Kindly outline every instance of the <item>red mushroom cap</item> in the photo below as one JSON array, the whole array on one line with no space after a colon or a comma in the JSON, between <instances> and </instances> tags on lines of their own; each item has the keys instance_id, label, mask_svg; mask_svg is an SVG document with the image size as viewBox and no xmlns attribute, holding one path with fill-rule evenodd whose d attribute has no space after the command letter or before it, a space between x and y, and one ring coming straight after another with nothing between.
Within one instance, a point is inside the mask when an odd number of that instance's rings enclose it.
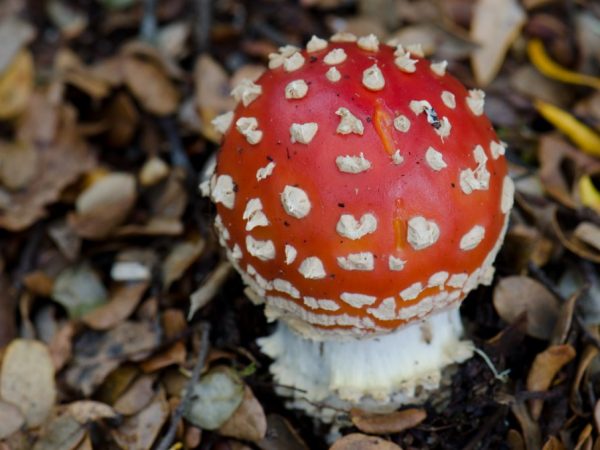
<instances>
[{"instance_id":1,"label":"red mushroom cap","mask_svg":"<svg viewBox=\"0 0 600 450\"><path fill-rule=\"evenodd\" d=\"M446 63L432 63L402 48L379 44L373 35L354 42L328 42L314 37L304 51L286 47L270 60L270 68L254 83L246 81L232 91L239 102L233 114L221 116L214 123L225 135L211 183L211 196L217 207L217 229L232 261L252 289L267 303L267 312L292 322L303 320L320 332L367 334L388 331L463 299L472 288L491 278L493 260L503 238L513 194L502 145L483 111L484 94L477 90L467 91L460 82L445 72Z\"/></svg>"}]
</instances>

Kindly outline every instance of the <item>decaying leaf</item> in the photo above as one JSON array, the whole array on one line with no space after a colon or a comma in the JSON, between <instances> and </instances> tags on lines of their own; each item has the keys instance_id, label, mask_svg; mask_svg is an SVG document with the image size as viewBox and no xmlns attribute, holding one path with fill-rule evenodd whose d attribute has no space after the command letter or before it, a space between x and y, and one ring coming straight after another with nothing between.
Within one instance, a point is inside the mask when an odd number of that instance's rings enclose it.
<instances>
[{"instance_id":1,"label":"decaying leaf","mask_svg":"<svg viewBox=\"0 0 600 450\"><path fill-rule=\"evenodd\" d=\"M202 253L205 247L206 242L202 239L184 241L173 246L171 251L167 256L163 264L162 272L163 276L163 283L166 289L175 281L179 279L183 274L196 260Z\"/></svg>"},{"instance_id":2,"label":"decaying leaf","mask_svg":"<svg viewBox=\"0 0 600 450\"><path fill-rule=\"evenodd\" d=\"M71 388L79 390L85 395L89 395L105 380L109 373L125 361L138 361L146 357L159 343L158 330L151 323L129 321L120 323L108 332L103 333L92 331L82 333L75 345L73 359L70 365L66 368L65 381Z\"/></svg>"},{"instance_id":3,"label":"decaying leaf","mask_svg":"<svg viewBox=\"0 0 600 450\"><path fill-rule=\"evenodd\" d=\"M410 408L385 414L369 414L359 410L353 410L351 416L352 423L362 432L372 434L381 434L398 433L416 426L425 420L427 416L426 410L420 408Z\"/></svg>"},{"instance_id":4,"label":"decaying leaf","mask_svg":"<svg viewBox=\"0 0 600 450\"><path fill-rule=\"evenodd\" d=\"M23 143L0 141L0 184L4 185L8 190L16 191L25 187L32 179L37 170L38 154L31 146Z\"/></svg>"},{"instance_id":5,"label":"decaying leaf","mask_svg":"<svg viewBox=\"0 0 600 450\"><path fill-rule=\"evenodd\" d=\"M566 448L562 442L556 437L554 436L550 436L550 437L545 443L542 449L543 450L566 450Z\"/></svg>"},{"instance_id":6,"label":"decaying leaf","mask_svg":"<svg viewBox=\"0 0 600 450\"><path fill-rule=\"evenodd\" d=\"M76 200L76 213L69 215L69 223L81 237L92 239L103 238L124 221L137 199L135 176L127 173L112 173L102 177L84 190Z\"/></svg>"},{"instance_id":7,"label":"decaying leaf","mask_svg":"<svg viewBox=\"0 0 600 450\"><path fill-rule=\"evenodd\" d=\"M31 144L37 153L37 170L27 187L8 196L9 206L6 210L0 209L0 227L15 231L25 229L45 214L45 206L57 200L62 190L95 165L95 159L88 146L82 139L76 127L76 115L74 109L66 105L58 106L46 96L41 94L34 94L17 132L22 142Z\"/></svg>"},{"instance_id":8,"label":"decaying leaf","mask_svg":"<svg viewBox=\"0 0 600 450\"><path fill-rule=\"evenodd\" d=\"M574 188L572 179L576 179L586 173L592 173L600 169L600 164L597 159L583 153L579 151L560 137L554 134L541 136L538 151L538 155L541 165L539 172L539 176L543 184L546 191L554 198L562 204L573 209L577 208L578 203L573 195ZM572 174L565 173L566 167L571 170Z\"/></svg>"},{"instance_id":9,"label":"decaying leaf","mask_svg":"<svg viewBox=\"0 0 600 450\"><path fill-rule=\"evenodd\" d=\"M36 32L33 26L26 22L15 16L9 16L3 18L0 22L0 40L3 44L0 50L0 73L5 71L17 53L35 37Z\"/></svg>"},{"instance_id":10,"label":"decaying leaf","mask_svg":"<svg viewBox=\"0 0 600 450\"><path fill-rule=\"evenodd\" d=\"M190 309L188 314L188 318L192 318L196 312L210 302L216 294L232 271L231 263L225 262L219 265L200 286L199 288L190 295Z\"/></svg>"},{"instance_id":11,"label":"decaying leaf","mask_svg":"<svg viewBox=\"0 0 600 450\"><path fill-rule=\"evenodd\" d=\"M592 222L585 222L585 221L578 224L573 233L574 237L591 246L600 252L600 227Z\"/></svg>"},{"instance_id":12,"label":"decaying leaf","mask_svg":"<svg viewBox=\"0 0 600 450\"><path fill-rule=\"evenodd\" d=\"M526 19L525 15L519 2L515 0L477 0L471 24L471 38L479 45L472 53L471 61L474 73L478 83L483 86L489 84L497 74L504 60L506 52L518 34Z\"/></svg>"},{"instance_id":13,"label":"decaying leaf","mask_svg":"<svg viewBox=\"0 0 600 450\"><path fill-rule=\"evenodd\" d=\"M133 95L148 112L161 116L173 114L177 109L179 101L179 94L169 77L160 66L150 61L133 56L127 56L123 62L123 67L125 79L127 86Z\"/></svg>"},{"instance_id":14,"label":"decaying leaf","mask_svg":"<svg viewBox=\"0 0 600 450\"><path fill-rule=\"evenodd\" d=\"M257 442L265 437L267 429L267 423L265 414L262 406L256 398L249 387L245 385L244 392L244 396L241 404L229 418L226 422L221 425L218 430L219 434L237 439Z\"/></svg>"},{"instance_id":15,"label":"decaying leaf","mask_svg":"<svg viewBox=\"0 0 600 450\"><path fill-rule=\"evenodd\" d=\"M69 404L67 407L67 412L78 422L83 425L85 424L103 419L115 419L119 416L114 409L108 405L103 403L91 400L81 400Z\"/></svg>"},{"instance_id":16,"label":"decaying leaf","mask_svg":"<svg viewBox=\"0 0 600 450\"><path fill-rule=\"evenodd\" d=\"M83 263L76 266L69 267L61 272L58 276L53 286L52 296L53 300L65 307L71 318L78 318L97 308L106 303L108 294L97 272L92 269L88 264Z\"/></svg>"},{"instance_id":17,"label":"decaying leaf","mask_svg":"<svg viewBox=\"0 0 600 450\"><path fill-rule=\"evenodd\" d=\"M61 414L44 424L40 437L36 442L32 450L69 450L73 449L82 441L85 436L85 428L69 414Z\"/></svg>"},{"instance_id":18,"label":"decaying leaf","mask_svg":"<svg viewBox=\"0 0 600 450\"><path fill-rule=\"evenodd\" d=\"M553 345L535 357L533 364L528 374L527 381L527 389L531 391L546 391L550 386L553 380L562 367L572 360L576 354L575 349L570 345L565 344L561 345ZM538 419L544 402L540 399L535 399L530 402L531 408L531 413L534 419Z\"/></svg>"},{"instance_id":19,"label":"decaying leaf","mask_svg":"<svg viewBox=\"0 0 600 450\"><path fill-rule=\"evenodd\" d=\"M154 388L154 384L156 380L155 376L143 375L136 380L123 394L115 403L114 406L115 411L124 415L129 416L137 413L147 406L152 399L156 392Z\"/></svg>"},{"instance_id":20,"label":"decaying leaf","mask_svg":"<svg viewBox=\"0 0 600 450\"><path fill-rule=\"evenodd\" d=\"M565 217L565 220L562 220L563 217L558 210L555 210L551 220L552 229L560 241L562 245L572 252L583 258L593 262L600 263L600 252L585 243L576 237L572 228L572 221Z\"/></svg>"},{"instance_id":21,"label":"decaying leaf","mask_svg":"<svg viewBox=\"0 0 600 450\"><path fill-rule=\"evenodd\" d=\"M329 450L401 450L401 447L391 442L375 436L370 436L365 434L353 433L343 437L335 442L330 448Z\"/></svg>"},{"instance_id":22,"label":"decaying leaf","mask_svg":"<svg viewBox=\"0 0 600 450\"><path fill-rule=\"evenodd\" d=\"M188 404L184 413L184 417L193 424L207 430L215 430L222 426L234 413L243 401L245 389L243 383L233 371L224 367L220 367L212 370L201 378L197 383L192 386L193 393L192 396L193 400Z\"/></svg>"},{"instance_id":23,"label":"decaying leaf","mask_svg":"<svg viewBox=\"0 0 600 450\"><path fill-rule=\"evenodd\" d=\"M148 286L148 282L144 281L143 282L127 283L117 286L112 293L108 302L84 315L82 321L91 328L99 330L105 330L111 328L131 315L140 301Z\"/></svg>"},{"instance_id":24,"label":"decaying leaf","mask_svg":"<svg viewBox=\"0 0 600 450\"><path fill-rule=\"evenodd\" d=\"M15 55L6 69L0 73L0 119L8 119L16 117L23 112L26 108L33 90L34 71L33 56L28 50L24 49Z\"/></svg>"},{"instance_id":25,"label":"decaying leaf","mask_svg":"<svg viewBox=\"0 0 600 450\"><path fill-rule=\"evenodd\" d=\"M496 310L502 319L509 323L515 321L521 314L526 313L527 333L532 336L542 339L550 339L556 322L559 310L559 304L554 295L538 282L525 276L511 276L501 279L494 291L493 301Z\"/></svg>"},{"instance_id":26,"label":"decaying leaf","mask_svg":"<svg viewBox=\"0 0 600 450\"><path fill-rule=\"evenodd\" d=\"M165 395L164 390L159 389L158 393L153 397L151 402L145 408L135 415L126 419L121 427L112 431L112 436L121 448L129 450L149 450L152 446L158 435L169 414L169 407Z\"/></svg>"},{"instance_id":27,"label":"decaying leaf","mask_svg":"<svg viewBox=\"0 0 600 450\"><path fill-rule=\"evenodd\" d=\"M41 342L32 340L16 339L11 342L7 348L2 359L2 366L0 370L0 398L18 407L24 417L28 427L40 426L48 416L56 400L57 393L54 376L54 369L48 348Z\"/></svg>"},{"instance_id":28,"label":"decaying leaf","mask_svg":"<svg viewBox=\"0 0 600 450\"><path fill-rule=\"evenodd\" d=\"M25 418L18 407L11 403L1 400L0 401L0 440L4 439L20 429L25 423Z\"/></svg>"},{"instance_id":29,"label":"decaying leaf","mask_svg":"<svg viewBox=\"0 0 600 450\"><path fill-rule=\"evenodd\" d=\"M181 365L185 363L187 354L186 346L183 342L179 341L143 362L140 367L144 373L151 373L172 365L177 364Z\"/></svg>"}]
</instances>

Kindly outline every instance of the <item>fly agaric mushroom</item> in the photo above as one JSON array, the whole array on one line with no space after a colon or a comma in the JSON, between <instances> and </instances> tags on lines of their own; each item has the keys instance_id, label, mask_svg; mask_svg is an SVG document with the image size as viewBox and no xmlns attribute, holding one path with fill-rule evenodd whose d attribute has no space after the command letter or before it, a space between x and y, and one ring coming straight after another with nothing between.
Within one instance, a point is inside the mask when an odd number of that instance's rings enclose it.
<instances>
[{"instance_id":1,"label":"fly agaric mushroom","mask_svg":"<svg viewBox=\"0 0 600 450\"><path fill-rule=\"evenodd\" d=\"M358 39L344 34L328 41L313 37L304 51L287 45L270 58L269 69L255 82L245 81L231 92L238 101L235 111L217 117L213 123L224 135L214 174L203 186L217 206L216 228L227 255L247 285L250 298L264 304L267 318L280 321L274 334L259 341L263 351L275 360L270 368L278 384L293 388L294 405L329 421L333 409L357 406L375 411L390 410L401 404L419 402L439 386L443 368L471 357L473 344L463 339L458 308L461 300L479 284L492 281L493 262L505 234L514 191L504 156L505 149L483 112L484 92L467 89L446 72L446 62L429 63L415 46L411 49L380 44L374 35Z\"/></svg>"}]
</instances>

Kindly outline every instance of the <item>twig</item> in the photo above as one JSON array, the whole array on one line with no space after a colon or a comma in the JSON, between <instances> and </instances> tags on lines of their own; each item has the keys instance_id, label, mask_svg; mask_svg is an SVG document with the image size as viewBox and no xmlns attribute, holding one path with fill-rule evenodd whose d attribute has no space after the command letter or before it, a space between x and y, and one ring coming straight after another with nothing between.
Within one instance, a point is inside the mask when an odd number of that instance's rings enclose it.
<instances>
[{"instance_id":1,"label":"twig","mask_svg":"<svg viewBox=\"0 0 600 450\"><path fill-rule=\"evenodd\" d=\"M195 10L195 21L193 30L196 46L196 51L200 54L208 51L210 44L210 35L212 15L212 0L193 0L193 6Z\"/></svg>"},{"instance_id":2,"label":"twig","mask_svg":"<svg viewBox=\"0 0 600 450\"><path fill-rule=\"evenodd\" d=\"M501 372L498 372L495 366L489 357L484 351L476 347L472 350L481 357L492 372L495 378L505 384L508 380L508 376L510 373L510 369L507 369Z\"/></svg>"},{"instance_id":3,"label":"twig","mask_svg":"<svg viewBox=\"0 0 600 450\"><path fill-rule=\"evenodd\" d=\"M174 440L177 428L190 401L193 390L192 386L198 381L207 357L209 348L209 340L210 324L206 322L201 322L200 327L201 346L196 363L189 379L186 385L184 394L179 404L172 415L169 427L167 431L156 448L155 450L169 450Z\"/></svg>"},{"instance_id":4,"label":"twig","mask_svg":"<svg viewBox=\"0 0 600 450\"><path fill-rule=\"evenodd\" d=\"M156 12L157 0L144 0L143 4L144 8L143 16L142 21L140 27L140 35L142 39L152 43L155 42L158 28L157 23Z\"/></svg>"}]
</instances>

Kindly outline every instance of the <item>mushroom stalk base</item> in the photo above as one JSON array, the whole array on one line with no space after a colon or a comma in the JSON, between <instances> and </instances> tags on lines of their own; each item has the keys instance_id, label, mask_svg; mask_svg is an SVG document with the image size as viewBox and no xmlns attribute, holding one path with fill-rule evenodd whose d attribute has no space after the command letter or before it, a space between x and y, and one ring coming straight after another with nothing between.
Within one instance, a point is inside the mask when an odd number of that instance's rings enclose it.
<instances>
[{"instance_id":1,"label":"mushroom stalk base","mask_svg":"<svg viewBox=\"0 0 600 450\"><path fill-rule=\"evenodd\" d=\"M458 307L453 308L431 315L422 321L405 326L389 334L375 337L340 341L332 340L316 341L300 336L281 320L274 334L258 341L263 352L275 360L270 368L278 387L278 394L292 398L288 406L304 410L309 414L326 422L334 421L340 413L356 407L373 412L385 412L397 409L400 405L424 402L431 393L439 388L442 380L442 370L450 364L463 362L473 355L472 341L461 340L463 330Z\"/></svg>"}]
</instances>

